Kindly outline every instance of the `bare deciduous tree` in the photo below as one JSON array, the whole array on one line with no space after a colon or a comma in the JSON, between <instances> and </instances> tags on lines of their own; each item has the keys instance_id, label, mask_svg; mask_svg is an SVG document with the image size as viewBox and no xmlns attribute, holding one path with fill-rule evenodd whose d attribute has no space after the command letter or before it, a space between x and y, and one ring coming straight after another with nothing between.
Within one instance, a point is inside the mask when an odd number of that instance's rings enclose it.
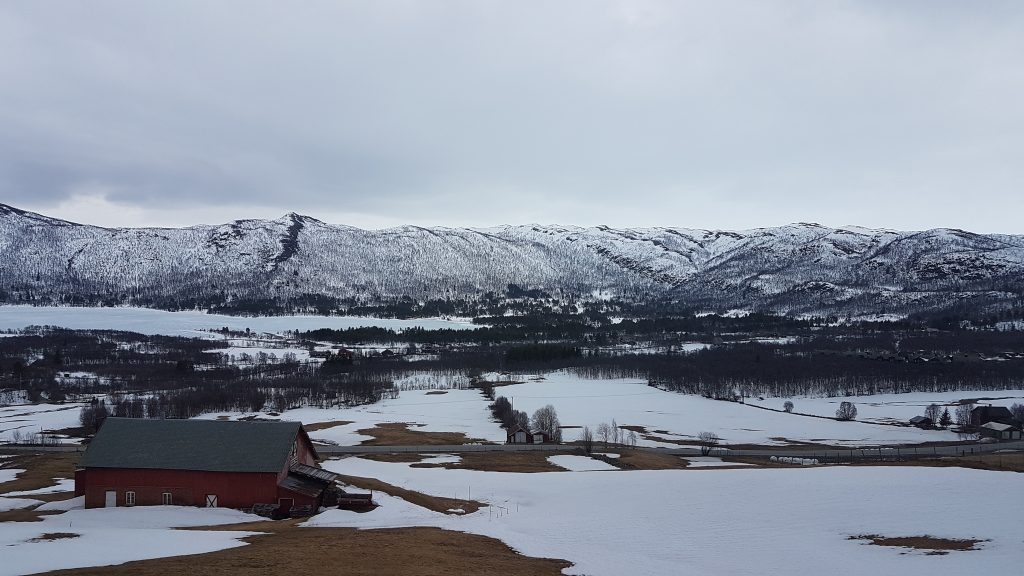
<instances>
[{"instance_id":1,"label":"bare deciduous tree","mask_svg":"<svg viewBox=\"0 0 1024 576\"><path fill-rule=\"evenodd\" d=\"M519 427L525 430L529 429L529 415L525 412L517 410L513 410L512 415L514 425Z\"/></svg>"},{"instance_id":2,"label":"bare deciduous tree","mask_svg":"<svg viewBox=\"0 0 1024 576\"><path fill-rule=\"evenodd\" d=\"M1018 403L1014 403L1009 409L1014 418L1019 422L1024 423L1024 404Z\"/></svg>"},{"instance_id":3,"label":"bare deciduous tree","mask_svg":"<svg viewBox=\"0 0 1024 576\"><path fill-rule=\"evenodd\" d=\"M103 400L99 400L85 406L80 410L79 419L81 426L85 429L87 433L95 433L109 415L109 410Z\"/></svg>"},{"instance_id":4,"label":"bare deciduous tree","mask_svg":"<svg viewBox=\"0 0 1024 576\"><path fill-rule=\"evenodd\" d=\"M794 410L794 405L792 401L787 400L784 404L783 407L784 411L788 413L790 413Z\"/></svg>"},{"instance_id":5,"label":"bare deciduous tree","mask_svg":"<svg viewBox=\"0 0 1024 576\"><path fill-rule=\"evenodd\" d=\"M840 405L836 412L836 420L847 421L855 420L857 415L857 410L855 405L851 402L843 401Z\"/></svg>"},{"instance_id":6,"label":"bare deciduous tree","mask_svg":"<svg viewBox=\"0 0 1024 576\"><path fill-rule=\"evenodd\" d=\"M594 440L594 436L592 432L588 426L584 426L579 436L579 440L585 452L589 454L593 452Z\"/></svg>"},{"instance_id":7,"label":"bare deciduous tree","mask_svg":"<svg viewBox=\"0 0 1024 576\"><path fill-rule=\"evenodd\" d=\"M942 412L942 408L938 405L933 403L926 407L924 412L924 416L929 419L933 425L937 425L941 417Z\"/></svg>"},{"instance_id":8,"label":"bare deciduous tree","mask_svg":"<svg viewBox=\"0 0 1024 576\"><path fill-rule=\"evenodd\" d=\"M531 429L536 432L545 432L553 442L562 442L562 437L560 423L555 408L550 404L536 410L531 421Z\"/></svg>"},{"instance_id":9,"label":"bare deciduous tree","mask_svg":"<svg viewBox=\"0 0 1024 576\"><path fill-rule=\"evenodd\" d=\"M965 438L969 437L971 434L971 414L975 406L973 403L965 403L958 406L955 411L955 419L958 429L958 434Z\"/></svg>"},{"instance_id":10,"label":"bare deciduous tree","mask_svg":"<svg viewBox=\"0 0 1024 576\"><path fill-rule=\"evenodd\" d=\"M597 435L601 440L605 447L607 448L612 436L611 428L607 423L603 423L603 422L598 425L597 430Z\"/></svg>"},{"instance_id":11,"label":"bare deciduous tree","mask_svg":"<svg viewBox=\"0 0 1024 576\"><path fill-rule=\"evenodd\" d=\"M712 448L718 444L720 440L719 436L713 432L704 431L698 434L698 440L701 450L701 454L706 456L711 453Z\"/></svg>"}]
</instances>

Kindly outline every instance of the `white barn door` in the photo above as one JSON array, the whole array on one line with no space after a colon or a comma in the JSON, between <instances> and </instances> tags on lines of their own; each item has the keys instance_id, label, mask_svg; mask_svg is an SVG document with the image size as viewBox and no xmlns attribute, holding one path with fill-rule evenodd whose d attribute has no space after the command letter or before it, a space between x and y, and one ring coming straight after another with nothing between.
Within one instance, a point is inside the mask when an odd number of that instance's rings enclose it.
<instances>
[{"instance_id":1,"label":"white barn door","mask_svg":"<svg viewBox=\"0 0 1024 576\"><path fill-rule=\"evenodd\" d=\"M205 499L206 507L218 507L218 499L217 495L213 494L207 494Z\"/></svg>"},{"instance_id":2,"label":"white barn door","mask_svg":"<svg viewBox=\"0 0 1024 576\"><path fill-rule=\"evenodd\" d=\"M117 503L117 491L105 491L105 507L116 507Z\"/></svg>"}]
</instances>

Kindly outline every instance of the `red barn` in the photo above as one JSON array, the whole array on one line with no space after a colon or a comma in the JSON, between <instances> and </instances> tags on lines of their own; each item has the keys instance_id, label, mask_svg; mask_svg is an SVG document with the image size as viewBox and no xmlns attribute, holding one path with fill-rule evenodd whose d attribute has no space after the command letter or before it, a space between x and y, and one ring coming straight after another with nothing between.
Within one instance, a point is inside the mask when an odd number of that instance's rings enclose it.
<instances>
[{"instance_id":1,"label":"red barn","mask_svg":"<svg viewBox=\"0 0 1024 576\"><path fill-rule=\"evenodd\" d=\"M172 505L226 507L249 510L258 505L276 505L283 515L298 507L315 512L322 503L325 490L333 483L335 475L316 466L317 454L307 434L299 422L244 422L197 420L163 420L108 418L87 449L75 474L75 495L84 495L86 508L145 505Z\"/></svg>"}]
</instances>

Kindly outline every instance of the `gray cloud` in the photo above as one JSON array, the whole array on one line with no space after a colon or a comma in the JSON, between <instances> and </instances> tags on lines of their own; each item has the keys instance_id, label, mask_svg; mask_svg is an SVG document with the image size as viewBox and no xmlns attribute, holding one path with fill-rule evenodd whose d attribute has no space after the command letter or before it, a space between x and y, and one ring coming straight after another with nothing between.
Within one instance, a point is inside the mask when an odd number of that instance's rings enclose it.
<instances>
[{"instance_id":1,"label":"gray cloud","mask_svg":"<svg viewBox=\"0 0 1024 576\"><path fill-rule=\"evenodd\" d=\"M105 225L145 212L147 223L179 224L182 217L206 222L228 213L271 216L293 210L360 226L405 222L461 225L532 221L589 224L747 227L805 220L903 228L954 226L984 231L1023 232L1024 102L1024 7L1015 2L560 2L253 2L150 2L94 0L74 3L11 2L0 5L0 201L51 212L88 196L128 209L105 216Z\"/></svg>"}]
</instances>

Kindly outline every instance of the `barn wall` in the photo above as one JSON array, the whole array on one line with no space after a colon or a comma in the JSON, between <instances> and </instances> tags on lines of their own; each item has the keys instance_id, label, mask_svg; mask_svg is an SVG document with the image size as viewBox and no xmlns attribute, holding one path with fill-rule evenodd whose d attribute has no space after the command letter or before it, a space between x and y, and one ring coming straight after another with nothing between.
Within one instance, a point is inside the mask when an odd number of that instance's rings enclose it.
<instances>
[{"instance_id":1,"label":"barn wall","mask_svg":"<svg viewBox=\"0 0 1024 576\"><path fill-rule=\"evenodd\" d=\"M314 457L314 452L305 434L299 433L297 438L298 458L299 463L300 463L312 466L316 466L316 461Z\"/></svg>"},{"instance_id":2,"label":"barn wall","mask_svg":"<svg viewBox=\"0 0 1024 576\"><path fill-rule=\"evenodd\" d=\"M299 433L293 445L294 460L291 453L277 476L280 483L288 474L291 466L296 463L306 464L312 466L317 466L316 460L314 456L314 451L306 435Z\"/></svg>"},{"instance_id":3,"label":"barn wall","mask_svg":"<svg viewBox=\"0 0 1024 576\"><path fill-rule=\"evenodd\" d=\"M76 493L84 492L86 508L104 507L105 501L105 491L117 490L117 506L125 506L125 491L136 491L136 505L161 505L163 492L172 492L173 505L204 506L206 494L217 494L219 507L238 508L248 508L257 503L277 503L277 476L272 473L239 473L169 470L117 469L92 468L76 472Z\"/></svg>"}]
</instances>

